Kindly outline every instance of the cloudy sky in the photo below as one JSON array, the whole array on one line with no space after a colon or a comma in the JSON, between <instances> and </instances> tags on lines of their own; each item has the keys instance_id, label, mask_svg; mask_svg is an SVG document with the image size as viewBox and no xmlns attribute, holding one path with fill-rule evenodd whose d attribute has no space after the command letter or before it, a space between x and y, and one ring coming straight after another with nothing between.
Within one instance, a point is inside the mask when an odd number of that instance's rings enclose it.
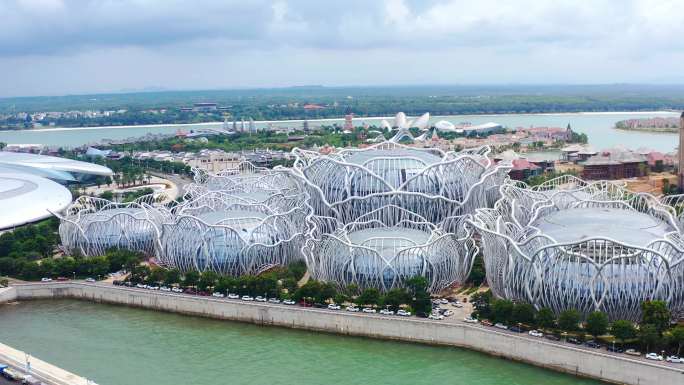
<instances>
[{"instance_id":1,"label":"cloudy sky","mask_svg":"<svg viewBox=\"0 0 684 385\"><path fill-rule=\"evenodd\" d=\"M559 83L684 83L684 2L680 0L398 0L281 0L0 0L0 96L51 95L157 88L186 89L261 87L319 84L328 85Z\"/></svg>"}]
</instances>

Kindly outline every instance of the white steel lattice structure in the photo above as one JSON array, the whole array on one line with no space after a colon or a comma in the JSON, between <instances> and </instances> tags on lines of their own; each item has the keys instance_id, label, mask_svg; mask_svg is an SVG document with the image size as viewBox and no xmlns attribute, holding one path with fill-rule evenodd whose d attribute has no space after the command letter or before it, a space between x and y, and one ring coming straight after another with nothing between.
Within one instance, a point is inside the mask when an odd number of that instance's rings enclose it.
<instances>
[{"instance_id":1,"label":"white steel lattice structure","mask_svg":"<svg viewBox=\"0 0 684 385\"><path fill-rule=\"evenodd\" d=\"M316 216L333 218L345 224L353 222L366 213L389 205L393 205L410 211L434 224L441 224L449 228L460 216L472 213L478 207L491 207L498 197L498 188L507 175L508 165L496 165L486 156L490 151L489 146L457 152L443 152L437 149L423 149L405 146L394 142L384 142L364 149L346 149L324 156L314 152L297 149L292 150L296 156L294 171L302 179L311 198L310 203Z\"/></svg>"},{"instance_id":2,"label":"white steel lattice structure","mask_svg":"<svg viewBox=\"0 0 684 385\"><path fill-rule=\"evenodd\" d=\"M176 208L174 220L163 223L156 252L159 263L182 270L214 271L221 274L234 275L253 274L275 265L283 265L301 258L301 248L306 230L306 218L310 210L298 181L286 170L260 169L244 162L238 169L216 174L196 173L195 184L188 188L190 199Z\"/></svg>"},{"instance_id":3,"label":"white steel lattice structure","mask_svg":"<svg viewBox=\"0 0 684 385\"><path fill-rule=\"evenodd\" d=\"M472 223L480 234L488 282L495 296L533 303L537 308L548 307L557 313L567 309L576 309L585 315L592 311L598 310L606 312L611 319L639 320L641 303L646 300L662 300L667 302L674 314L684 312L684 240L682 236L682 221L674 207L648 194L631 192L619 185L604 181L589 183L573 177L563 177L529 189L523 184L506 184L501 187L501 198L492 209L479 209Z\"/></svg>"},{"instance_id":4,"label":"white steel lattice structure","mask_svg":"<svg viewBox=\"0 0 684 385\"><path fill-rule=\"evenodd\" d=\"M67 253L77 252L85 256L92 256L103 255L109 248L119 248L140 251L149 255L153 254L159 225L171 215L164 207L155 207L154 195L147 195L129 203L118 203L95 197L81 196L65 209L64 215L56 214L60 219L59 233L63 247Z\"/></svg>"},{"instance_id":5,"label":"white steel lattice structure","mask_svg":"<svg viewBox=\"0 0 684 385\"><path fill-rule=\"evenodd\" d=\"M308 221L310 228L305 246L302 250L313 278L336 283L341 286L356 284L361 288L374 287L383 291L402 286L406 280L417 274L428 278L431 292L437 292L452 284L463 282L469 273L477 250L464 224L467 217L480 207L491 207L498 197L500 184L505 180L509 165L496 165L488 158L489 148L485 147L458 152L443 152L439 150L415 148L389 141L363 149L344 149L327 156L297 149L293 150L296 157L293 172L302 180L308 194L312 213Z\"/></svg>"},{"instance_id":6,"label":"white steel lattice structure","mask_svg":"<svg viewBox=\"0 0 684 385\"><path fill-rule=\"evenodd\" d=\"M227 193L237 196L243 196L243 198L253 202L263 201L276 194L290 195L299 193L301 188L295 179L285 172L271 169L258 167L247 161L240 163L237 167L220 171L216 173L210 173L201 169L193 168L195 182L186 186L186 192L192 196L200 196L213 191Z\"/></svg>"},{"instance_id":7,"label":"white steel lattice structure","mask_svg":"<svg viewBox=\"0 0 684 385\"><path fill-rule=\"evenodd\" d=\"M437 226L418 215L394 205L388 205L370 212L345 225L338 221L323 220L315 217L310 218L313 224L312 232L302 250L311 274L314 278L335 283L342 287L355 284L362 288L377 288L383 291L405 286L405 281L415 276L424 276L429 280L431 292L437 292L456 282L464 282L470 271L477 248L464 226L456 226L460 231L455 234L446 233Z\"/></svg>"}]
</instances>

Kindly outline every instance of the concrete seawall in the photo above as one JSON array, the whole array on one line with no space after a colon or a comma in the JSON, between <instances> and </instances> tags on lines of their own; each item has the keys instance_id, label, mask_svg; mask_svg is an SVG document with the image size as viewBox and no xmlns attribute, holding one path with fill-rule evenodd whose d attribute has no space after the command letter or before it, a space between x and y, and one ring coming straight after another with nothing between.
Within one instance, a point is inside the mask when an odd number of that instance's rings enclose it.
<instances>
[{"instance_id":1,"label":"concrete seawall","mask_svg":"<svg viewBox=\"0 0 684 385\"><path fill-rule=\"evenodd\" d=\"M262 303L249 303L144 290L97 284L75 283L17 284L12 295L0 295L0 300L25 300L47 298L74 298L221 319L358 336L462 347L550 369L609 382L639 385L665 385L684 384L684 367L681 369L635 359L576 348L568 345L532 339L470 324L438 322L430 320L375 316Z\"/></svg>"}]
</instances>

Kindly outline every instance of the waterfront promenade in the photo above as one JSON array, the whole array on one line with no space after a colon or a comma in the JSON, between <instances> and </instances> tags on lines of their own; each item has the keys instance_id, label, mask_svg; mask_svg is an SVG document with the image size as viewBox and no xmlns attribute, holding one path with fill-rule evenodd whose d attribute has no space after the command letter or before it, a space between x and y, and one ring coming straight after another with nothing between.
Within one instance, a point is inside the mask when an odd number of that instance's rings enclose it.
<instances>
[{"instance_id":1,"label":"waterfront promenade","mask_svg":"<svg viewBox=\"0 0 684 385\"><path fill-rule=\"evenodd\" d=\"M528 336L460 322L450 322L352 313L264 303L255 303L169 293L101 284L68 282L64 283L38 283L15 285L7 292L0 296L0 301L46 298L71 298L110 303L199 316L308 330L411 342L463 347L514 360L559 371L615 383L635 384L678 384L684 382L684 369L670 364L646 361L642 359L537 339Z\"/></svg>"}]
</instances>

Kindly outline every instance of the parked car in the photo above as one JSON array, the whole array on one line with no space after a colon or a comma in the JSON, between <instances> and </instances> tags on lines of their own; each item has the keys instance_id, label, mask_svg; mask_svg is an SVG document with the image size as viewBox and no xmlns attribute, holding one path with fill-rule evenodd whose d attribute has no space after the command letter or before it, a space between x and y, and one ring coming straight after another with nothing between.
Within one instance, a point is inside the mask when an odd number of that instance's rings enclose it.
<instances>
[{"instance_id":1,"label":"parked car","mask_svg":"<svg viewBox=\"0 0 684 385\"><path fill-rule=\"evenodd\" d=\"M455 307L460 308L464 307L462 306L464 305L459 302L455 302L453 305Z\"/></svg>"},{"instance_id":2,"label":"parked car","mask_svg":"<svg viewBox=\"0 0 684 385\"><path fill-rule=\"evenodd\" d=\"M226 296L222 293L218 292L214 292L213 294L212 292L212 296L215 297L219 298L223 298Z\"/></svg>"},{"instance_id":3,"label":"parked car","mask_svg":"<svg viewBox=\"0 0 684 385\"><path fill-rule=\"evenodd\" d=\"M546 337L545 338L552 341L559 341L562 339L556 335L552 334L548 334L544 336Z\"/></svg>"},{"instance_id":4,"label":"parked car","mask_svg":"<svg viewBox=\"0 0 684 385\"><path fill-rule=\"evenodd\" d=\"M399 309L396 314L400 316L411 316L411 312L401 309Z\"/></svg>"},{"instance_id":5,"label":"parked car","mask_svg":"<svg viewBox=\"0 0 684 385\"><path fill-rule=\"evenodd\" d=\"M295 301L290 299L285 299L287 300L283 300L282 303L286 305L295 305L296 303Z\"/></svg>"},{"instance_id":6,"label":"parked car","mask_svg":"<svg viewBox=\"0 0 684 385\"><path fill-rule=\"evenodd\" d=\"M444 318L444 316L440 314L436 313L431 313L428 317L429 319L438 320L443 320Z\"/></svg>"},{"instance_id":7,"label":"parked car","mask_svg":"<svg viewBox=\"0 0 684 385\"><path fill-rule=\"evenodd\" d=\"M340 310L341 308L341 306L334 303L332 303L328 305L327 308L331 310Z\"/></svg>"},{"instance_id":8,"label":"parked car","mask_svg":"<svg viewBox=\"0 0 684 385\"><path fill-rule=\"evenodd\" d=\"M151 290L159 290L160 288L159 286L153 285L148 285L147 288Z\"/></svg>"},{"instance_id":9,"label":"parked car","mask_svg":"<svg viewBox=\"0 0 684 385\"><path fill-rule=\"evenodd\" d=\"M681 357L674 355L670 355L672 356L667 356L666 360L667 362L676 363L684 363L684 358L679 358Z\"/></svg>"},{"instance_id":10,"label":"parked car","mask_svg":"<svg viewBox=\"0 0 684 385\"><path fill-rule=\"evenodd\" d=\"M41 278L41 282L51 282L52 280L51 278L45 277L43 278Z\"/></svg>"},{"instance_id":11,"label":"parked car","mask_svg":"<svg viewBox=\"0 0 684 385\"><path fill-rule=\"evenodd\" d=\"M626 354L634 356L639 356L642 354L634 349L628 349L625 351L625 355Z\"/></svg>"},{"instance_id":12,"label":"parked car","mask_svg":"<svg viewBox=\"0 0 684 385\"><path fill-rule=\"evenodd\" d=\"M85 279L85 282L93 283L97 281L93 278L89 277Z\"/></svg>"},{"instance_id":13,"label":"parked car","mask_svg":"<svg viewBox=\"0 0 684 385\"><path fill-rule=\"evenodd\" d=\"M394 312L392 310L386 309L382 309L378 312L381 314L386 315L394 315Z\"/></svg>"},{"instance_id":14,"label":"parked car","mask_svg":"<svg viewBox=\"0 0 684 385\"><path fill-rule=\"evenodd\" d=\"M579 340L579 339L572 337L571 337L567 339L567 342L577 345L582 345L582 341Z\"/></svg>"},{"instance_id":15,"label":"parked car","mask_svg":"<svg viewBox=\"0 0 684 385\"><path fill-rule=\"evenodd\" d=\"M545 335L537 330L530 330L528 333L529 335L534 337L538 337L540 338L544 336Z\"/></svg>"},{"instance_id":16,"label":"parked car","mask_svg":"<svg viewBox=\"0 0 684 385\"><path fill-rule=\"evenodd\" d=\"M491 326L489 327L493 326L493 323L490 321L486 319L482 320L481 319L480 323L485 326Z\"/></svg>"},{"instance_id":17,"label":"parked car","mask_svg":"<svg viewBox=\"0 0 684 385\"><path fill-rule=\"evenodd\" d=\"M240 298L238 294L233 293L229 293L228 296L229 299L238 299Z\"/></svg>"},{"instance_id":18,"label":"parked car","mask_svg":"<svg viewBox=\"0 0 684 385\"><path fill-rule=\"evenodd\" d=\"M645 355L646 360L647 359L652 360L662 361L663 359L664 358L660 355L656 353L649 353Z\"/></svg>"},{"instance_id":19,"label":"parked car","mask_svg":"<svg viewBox=\"0 0 684 385\"><path fill-rule=\"evenodd\" d=\"M254 301L254 298L248 295L245 295L240 298L244 301Z\"/></svg>"},{"instance_id":20,"label":"parked car","mask_svg":"<svg viewBox=\"0 0 684 385\"><path fill-rule=\"evenodd\" d=\"M166 286L162 286L161 288L160 286L160 291L169 292L173 291L172 290L172 289Z\"/></svg>"},{"instance_id":21,"label":"parked car","mask_svg":"<svg viewBox=\"0 0 684 385\"><path fill-rule=\"evenodd\" d=\"M468 316L464 318L463 321L467 323L478 323L478 320Z\"/></svg>"},{"instance_id":22,"label":"parked car","mask_svg":"<svg viewBox=\"0 0 684 385\"><path fill-rule=\"evenodd\" d=\"M353 312L358 312L361 310L357 307L353 306L348 306L346 309L346 311Z\"/></svg>"},{"instance_id":23,"label":"parked car","mask_svg":"<svg viewBox=\"0 0 684 385\"><path fill-rule=\"evenodd\" d=\"M624 349L621 348L621 347L613 345L608 345L606 348L607 351L619 353L624 353Z\"/></svg>"},{"instance_id":24,"label":"parked car","mask_svg":"<svg viewBox=\"0 0 684 385\"><path fill-rule=\"evenodd\" d=\"M267 300L266 298L261 296L258 296L254 299L258 302L266 302Z\"/></svg>"},{"instance_id":25,"label":"parked car","mask_svg":"<svg viewBox=\"0 0 684 385\"><path fill-rule=\"evenodd\" d=\"M280 303L280 300L278 298L272 297L273 298L269 298L268 301L270 303Z\"/></svg>"},{"instance_id":26,"label":"parked car","mask_svg":"<svg viewBox=\"0 0 684 385\"><path fill-rule=\"evenodd\" d=\"M523 331L520 327L516 326L511 326L513 327L509 327L508 330L509 330L516 333L522 333Z\"/></svg>"},{"instance_id":27,"label":"parked car","mask_svg":"<svg viewBox=\"0 0 684 385\"><path fill-rule=\"evenodd\" d=\"M183 293L183 289L179 287L172 287L171 290L172 292L177 293Z\"/></svg>"},{"instance_id":28,"label":"parked car","mask_svg":"<svg viewBox=\"0 0 684 385\"><path fill-rule=\"evenodd\" d=\"M453 311L449 310L445 310L442 314L446 317L452 316L454 313Z\"/></svg>"},{"instance_id":29,"label":"parked car","mask_svg":"<svg viewBox=\"0 0 684 385\"><path fill-rule=\"evenodd\" d=\"M135 285L138 288L147 288L147 285L146 285L139 283Z\"/></svg>"},{"instance_id":30,"label":"parked car","mask_svg":"<svg viewBox=\"0 0 684 385\"><path fill-rule=\"evenodd\" d=\"M597 349L602 347L602 345L593 340L590 340L585 342L585 346L592 348L593 348Z\"/></svg>"},{"instance_id":31,"label":"parked car","mask_svg":"<svg viewBox=\"0 0 684 385\"><path fill-rule=\"evenodd\" d=\"M496 323L494 326L497 328L507 330L508 328L509 327L501 323Z\"/></svg>"},{"instance_id":32,"label":"parked car","mask_svg":"<svg viewBox=\"0 0 684 385\"><path fill-rule=\"evenodd\" d=\"M376 310L371 308L367 308L367 307L362 309L362 312L367 313L376 313Z\"/></svg>"},{"instance_id":33,"label":"parked car","mask_svg":"<svg viewBox=\"0 0 684 385\"><path fill-rule=\"evenodd\" d=\"M439 303L442 304L447 304L450 302L447 299L443 298L439 300Z\"/></svg>"}]
</instances>

